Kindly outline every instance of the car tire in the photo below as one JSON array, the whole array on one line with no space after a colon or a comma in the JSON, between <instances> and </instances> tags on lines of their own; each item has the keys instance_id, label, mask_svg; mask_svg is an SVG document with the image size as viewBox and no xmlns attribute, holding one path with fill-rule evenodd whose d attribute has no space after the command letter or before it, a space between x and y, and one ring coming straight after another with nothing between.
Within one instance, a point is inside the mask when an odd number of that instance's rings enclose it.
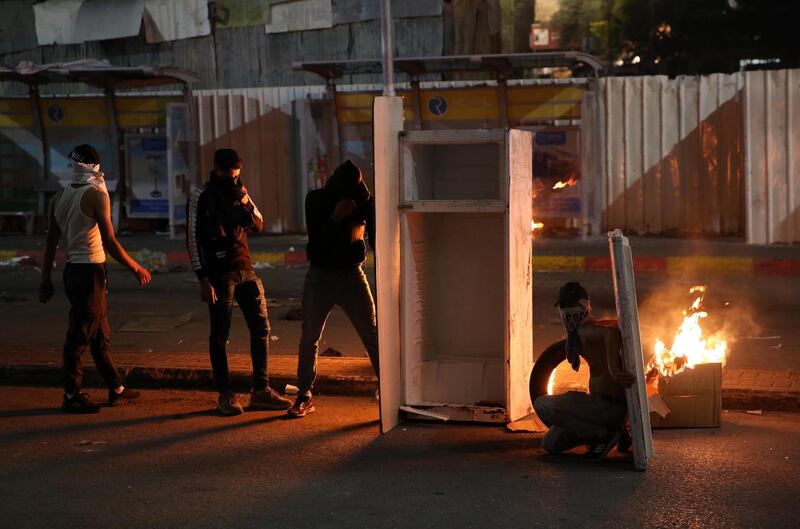
<instances>
[{"instance_id":1,"label":"car tire","mask_svg":"<svg viewBox=\"0 0 800 529\"><path fill-rule=\"evenodd\" d=\"M529 384L530 398L532 403L539 397L547 394L547 386L551 375L558 365L566 359L566 340L560 340L547 347L541 354L534 364L531 373ZM551 424L544 423L548 426Z\"/></svg>"}]
</instances>

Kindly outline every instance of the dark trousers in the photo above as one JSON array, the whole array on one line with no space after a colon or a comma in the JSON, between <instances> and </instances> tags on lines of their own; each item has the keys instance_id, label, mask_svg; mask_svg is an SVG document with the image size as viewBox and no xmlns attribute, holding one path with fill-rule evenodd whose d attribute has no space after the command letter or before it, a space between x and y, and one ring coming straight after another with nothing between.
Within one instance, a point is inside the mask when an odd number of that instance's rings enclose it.
<instances>
[{"instance_id":1,"label":"dark trousers","mask_svg":"<svg viewBox=\"0 0 800 529\"><path fill-rule=\"evenodd\" d=\"M367 352L376 375L379 375L378 343L375 307L370 287L362 266L357 266L349 269L329 271L311 267L305 278L302 303L303 307L303 320L299 347L298 368L297 374L299 394L310 396L316 376L318 345L328 317L334 306L340 306L352 322Z\"/></svg>"},{"instance_id":2,"label":"dark trousers","mask_svg":"<svg viewBox=\"0 0 800 529\"><path fill-rule=\"evenodd\" d=\"M541 420L552 425L542 440L542 446L551 453L560 453L580 445L603 438L612 430L618 428L627 415L627 407L624 401L618 402L599 396L576 391L570 391L562 394L540 396L534 403L534 409Z\"/></svg>"},{"instance_id":3,"label":"dark trousers","mask_svg":"<svg viewBox=\"0 0 800 529\"><path fill-rule=\"evenodd\" d=\"M113 364L110 352L110 328L107 318L107 272L104 264L77 264L69 263L65 266L63 277L66 293L70 303L68 330L63 349L63 360L65 375L65 393L74 394L81 389L83 374L81 357L86 348L89 347L97 369L109 388L114 389L122 385L122 381Z\"/></svg>"},{"instance_id":4,"label":"dark trousers","mask_svg":"<svg viewBox=\"0 0 800 529\"><path fill-rule=\"evenodd\" d=\"M230 332L232 309L234 300L238 303L246 321L250 335L250 348L253 371L253 390L263 390L269 386L267 367L269 336L270 329L265 292L262 282L253 270L229 272L209 279L216 292L217 302L209 305L210 321L210 330L209 347L211 363L219 392L230 392L226 345Z\"/></svg>"}]
</instances>

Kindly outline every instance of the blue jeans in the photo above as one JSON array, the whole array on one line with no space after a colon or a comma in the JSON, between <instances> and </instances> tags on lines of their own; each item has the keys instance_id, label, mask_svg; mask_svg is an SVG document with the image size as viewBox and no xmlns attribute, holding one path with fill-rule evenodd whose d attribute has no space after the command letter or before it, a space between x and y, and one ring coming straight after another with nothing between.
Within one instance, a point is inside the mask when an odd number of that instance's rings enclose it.
<instances>
[{"instance_id":1,"label":"blue jeans","mask_svg":"<svg viewBox=\"0 0 800 529\"><path fill-rule=\"evenodd\" d=\"M367 352L376 375L379 375L378 345L375 306L370 288L362 265L342 270L326 270L310 267L305 279L302 302L303 310L303 320L300 339L297 375L299 394L310 396L316 376L318 347L327 319L332 309L337 305L342 308L354 326Z\"/></svg>"},{"instance_id":2,"label":"blue jeans","mask_svg":"<svg viewBox=\"0 0 800 529\"><path fill-rule=\"evenodd\" d=\"M230 391L226 346L229 336L233 303L235 299L243 313L250 333L250 348L253 371L253 390L262 390L269 387L267 364L270 328L264 287L260 279L253 270L227 272L226 274L208 278L216 291L217 302L209 305L210 325L209 351L212 367L218 388L220 393Z\"/></svg>"}]
</instances>

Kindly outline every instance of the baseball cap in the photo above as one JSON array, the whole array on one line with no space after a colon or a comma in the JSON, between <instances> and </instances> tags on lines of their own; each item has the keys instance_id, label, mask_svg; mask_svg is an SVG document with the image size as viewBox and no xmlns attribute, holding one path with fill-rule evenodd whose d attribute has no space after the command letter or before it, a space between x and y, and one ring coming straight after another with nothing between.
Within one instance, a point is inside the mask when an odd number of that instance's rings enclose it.
<instances>
[{"instance_id":1,"label":"baseball cap","mask_svg":"<svg viewBox=\"0 0 800 529\"><path fill-rule=\"evenodd\" d=\"M87 144L83 144L75 147L70 154L69 158L79 163L90 165L95 165L100 164L100 157L97 151L91 146Z\"/></svg>"}]
</instances>

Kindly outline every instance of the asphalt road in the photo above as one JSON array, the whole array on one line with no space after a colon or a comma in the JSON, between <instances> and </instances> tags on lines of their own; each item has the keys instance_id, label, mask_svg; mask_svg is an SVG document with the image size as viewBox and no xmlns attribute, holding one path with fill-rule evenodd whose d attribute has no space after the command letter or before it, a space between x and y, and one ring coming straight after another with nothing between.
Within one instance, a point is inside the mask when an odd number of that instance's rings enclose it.
<instances>
[{"instance_id":1,"label":"asphalt road","mask_svg":"<svg viewBox=\"0 0 800 529\"><path fill-rule=\"evenodd\" d=\"M504 428L484 425L405 422L387 435L379 435L376 401L364 398L317 398L317 413L303 420L284 420L279 412L248 413L234 418L219 417L211 411L212 393L147 391L140 403L104 410L97 416L69 416L53 411L61 393L55 389L1 387L0 398L0 527L9 529L122 527L127 528L432 528L543 527L588 528L795 528L800 526L800 414L768 413L759 417L738 412L725 413L721 429L655 431L655 457L644 474L633 470L630 462L617 454L600 463L583 462L578 451L564 456L549 456L539 448L540 435L507 432Z\"/></svg>"},{"instance_id":2,"label":"asphalt road","mask_svg":"<svg viewBox=\"0 0 800 529\"><path fill-rule=\"evenodd\" d=\"M707 277L681 278L641 274L636 278L643 340L647 352L658 336L669 345L681 318L681 311L694 299L687 293L694 284L705 284L708 288L706 299L709 315L704 324L708 331L721 330L729 340L731 352L728 365L735 368L780 370L789 369L800 370L800 335L797 331L797 294L800 290L800 277ZM193 274L186 272L155 274L151 285L139 288L129 273L119 266L110 270L110 321L114 330L113 343L115 351L207 351L208 322L207 309L200 301L197 283ZM64 337L68 305L60 279L60 270L53 273L56 297L44 306L37 301L38 273L30 267L0 268L0 334L5 348L52 350L56 359ZM589 290L595 311L600 317L615 315L611 278L604 274L537 273L534 282L534 355L562 336L563 330L553 306L559 286L569 280L581 280ZM271 300L269 309L274 341L270 343L272 354L296 354L301 322L284 320L288 309L299 306L306 266L258 270ZM333 347L348 356L364 355L364 350L345 315L336 308L329 320L321 348ZM120 325L138 318L156 315L175 316L191 312L191 321L171 331L154 333L119 332ZM230 354L248 354L248 340L245 323L239 312L235 310L229 349Z\"/></svg>"}]
</instances>

